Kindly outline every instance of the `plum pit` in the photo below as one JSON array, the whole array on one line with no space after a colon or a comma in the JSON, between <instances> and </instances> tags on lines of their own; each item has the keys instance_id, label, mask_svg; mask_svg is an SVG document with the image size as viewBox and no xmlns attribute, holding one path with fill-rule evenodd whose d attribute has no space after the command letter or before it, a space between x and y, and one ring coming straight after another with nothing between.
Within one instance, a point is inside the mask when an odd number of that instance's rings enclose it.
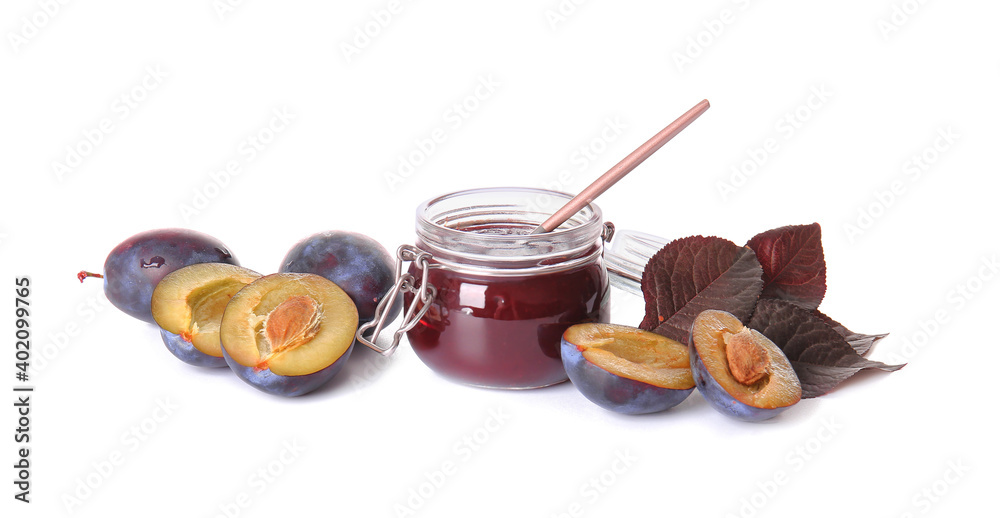
<instances>
[{"instance_id":1,"label":"plum pit","mask_svg":"<svg viewBox=\"0 0 1000 518\"><path fill-rule=\"evenodd\" d=\"M743 385L752 385L763 379L769 372L770 357L766 349L754 339L748 328L743 327L740 331L734 334L725 329L722 334L726 349L727 362L732 376Z\"/></svg>"},{"instance_id":2,"label":"plum pit","mask_svg":"<svg viewBox=\"0 0 1000 518\"><path fill-rule=\"evenodd\" d=\"M262 339L257 342L261 360L256 364L257 369L266 369L269 361L276 356L309 342L318 333L322 314L319 306L314 299L306 295L297 295L289 298L280 304L267 314L262 323Z\"/></svg>"}]
</instances>

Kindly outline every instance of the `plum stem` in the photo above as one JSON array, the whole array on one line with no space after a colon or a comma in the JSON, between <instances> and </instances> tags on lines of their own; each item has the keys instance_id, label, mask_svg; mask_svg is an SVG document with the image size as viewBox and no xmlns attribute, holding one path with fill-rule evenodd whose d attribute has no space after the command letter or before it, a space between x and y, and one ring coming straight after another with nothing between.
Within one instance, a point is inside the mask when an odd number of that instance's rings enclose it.
<instances>
[{"instance_id":1,"label":"plum stem","mask_svg":"<svg viewBox=\"0 0 1000 518\"><path fill-rule=\"evenodd\" d=\"M91 277L101 278L105 277L101 274L84 271L80 271L77 275L78 280L82 283L86 278Z\"/></svg>"}]
</instances>

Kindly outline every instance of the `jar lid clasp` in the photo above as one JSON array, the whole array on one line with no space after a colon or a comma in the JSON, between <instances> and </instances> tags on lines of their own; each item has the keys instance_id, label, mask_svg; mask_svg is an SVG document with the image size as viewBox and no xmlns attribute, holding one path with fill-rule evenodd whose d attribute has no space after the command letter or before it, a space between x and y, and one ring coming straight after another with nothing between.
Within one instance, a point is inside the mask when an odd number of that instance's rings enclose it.
<instances>
[{"instance_id":1,"label":"jar lid clasp","mask_svg":"<svg viewBox=\"0 0 1000 518\"><path fill-rule=\"evenodd\" d=\"M431 254L410 245L401 245L397 250L395 268L395 284L377 305L373 319L359 327L356 333L356 340L385 356L389 356L396 350L403 335L414 327L427 312L437 293L436 289L428 280L429 275ZM405 311L401 325L394 333L391 344L384 349L375 343L388 321L389 310L400 292L408 292L415 295ZM416 276L402 270L405 262L414 262L421 271L420 284L416 285ZM365 333L374 328L369 339L365 337Z\"/></svg>"}]
</instances>

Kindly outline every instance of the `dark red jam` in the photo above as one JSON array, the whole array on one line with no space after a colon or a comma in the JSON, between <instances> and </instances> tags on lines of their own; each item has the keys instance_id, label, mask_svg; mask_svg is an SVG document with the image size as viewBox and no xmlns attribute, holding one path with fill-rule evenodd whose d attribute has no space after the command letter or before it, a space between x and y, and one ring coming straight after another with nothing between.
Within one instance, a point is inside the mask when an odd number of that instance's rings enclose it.
<instances>
[{"instance_id":1,"label":"dark red jam","mask_svg":"<svg viewBox=\"0 0 1000 518\"><path fill-rule=\"evenodd\" d=\"M430 269L429 280L437 289L437 296L424 318L408 334L409 342L419 358L435 371L454 381L472 385L497 388L536 388L567 380L560 356L561 337L566 328L577 322L609 322L608 277L599 253L594 261L568 270L517 277L463 273L444 268ZM491 229L475 227L468 230L480 233ZM407 306L413 298L408 292L405 297ZM409 272L420 278L415 266Z\"/></svg>"}]
</instances>

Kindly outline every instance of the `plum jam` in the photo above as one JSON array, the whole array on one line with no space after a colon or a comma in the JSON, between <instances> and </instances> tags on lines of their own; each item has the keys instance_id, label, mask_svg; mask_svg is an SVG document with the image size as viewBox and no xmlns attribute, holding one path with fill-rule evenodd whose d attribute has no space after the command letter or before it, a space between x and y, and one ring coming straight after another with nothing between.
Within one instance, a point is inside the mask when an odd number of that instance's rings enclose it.
<instances>
[{"instance_id":1,"label":"plum jam","mask_svg":"<svg viewBox=\"0 0 1000 518\"><path fill-rule=\"evenodd\" d=\"M531 230L571 197L558 192L532 189L504 188L463 191L433 199L418 207L416 248L429 254L427 281L436 288L436 295L423 317L406 335L417 356L433 370L453 381L476 386L511 389L544 387L567 380L560 356L561 335L571 324L609 321L609 283L603 260L604 226L599 209L592 203L553 232L530 236ZM418 280L423 276L415 262L408 271ZM413 300L413 293L404 295L407 307ZM549 203L541 208L543 199Z\"/></svg>"}]
</instances>

